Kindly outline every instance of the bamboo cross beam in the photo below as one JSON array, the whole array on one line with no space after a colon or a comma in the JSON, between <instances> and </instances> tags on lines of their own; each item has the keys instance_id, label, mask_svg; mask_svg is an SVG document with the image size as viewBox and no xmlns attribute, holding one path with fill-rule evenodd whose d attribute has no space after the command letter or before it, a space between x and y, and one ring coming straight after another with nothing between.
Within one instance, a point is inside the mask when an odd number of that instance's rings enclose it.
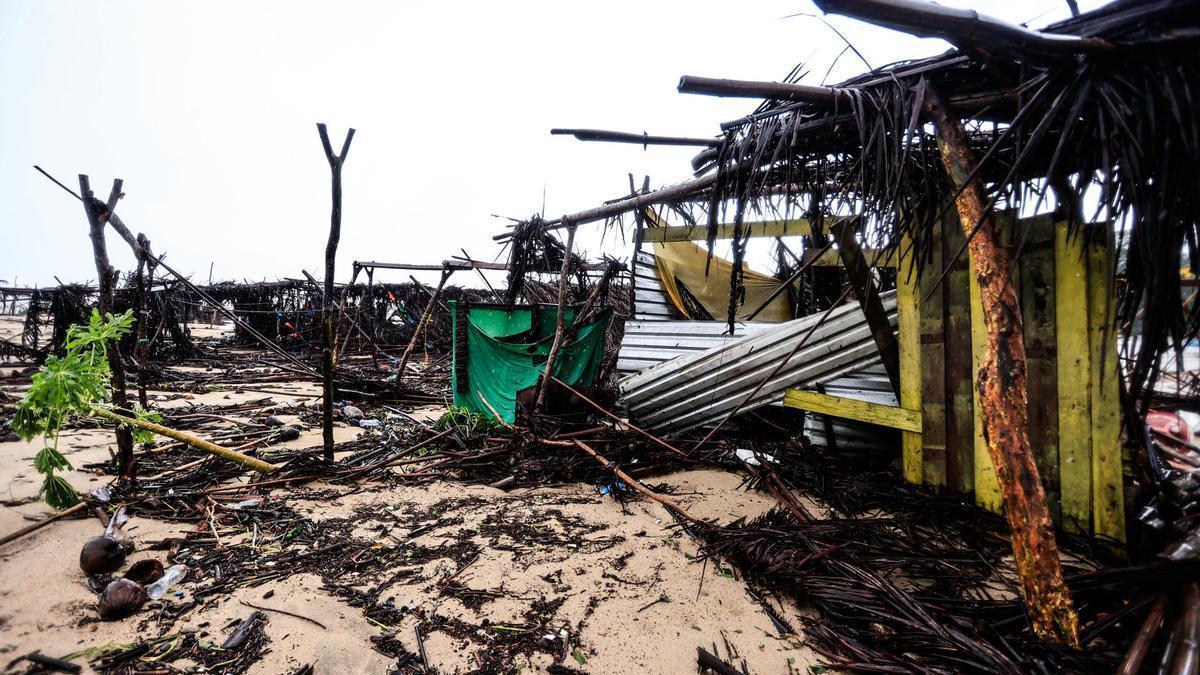
<instances>
[{"instance_id":1,"label":"bamboo cross beam","mask_svg":"<svg viewBox=\"0 0 1200 675\"><path fill-rule=\"evenodd\" d=\"M848 90L830 87L787 83L722 79L686 75L681 77L677 89L679 93L725 97L758 98L829 105L850 105L853 96Z\"/></svg>"},{"instance_id":2,"label":"bamboo cross beam","mask_svg":"<svg viewBox=\"0 0 1200 675\"><path fill-rule=\"evenodd\" d=\"M652 145L713 147L719 144L720 140L689 137L664 136L614 131L591 129L571 129L555 128L550 130L550 135L569 135L581 141L597 141L636 144L646 146Z\"/></svg>"}]
</instances>

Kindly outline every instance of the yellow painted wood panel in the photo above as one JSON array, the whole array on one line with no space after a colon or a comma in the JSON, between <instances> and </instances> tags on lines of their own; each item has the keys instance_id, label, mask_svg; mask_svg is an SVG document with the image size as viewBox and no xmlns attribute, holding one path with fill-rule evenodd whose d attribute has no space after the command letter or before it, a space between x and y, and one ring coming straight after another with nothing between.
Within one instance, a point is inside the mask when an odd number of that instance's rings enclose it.
<instances>
[{"instance_id":1,"label":"yellow painted wood panel","mask_svg":"<svg viewBox=\"0 0 1200 675\"><path fill-rule=\"evenodd\" d=\"M791 389L786 392L783 402L785 406L836 417L870 423L911 432L919 431L921 427L921 414L919 410L910 410L900 407L889 406L809 391Z\"/></svg>"},{"instance_id":2,"label":"yellow painted wood panel","mask_svg":"<svg viewBox=\"0 0 1200 675\"><path fill-rule=\"evenodd\" d=\"M1087 272L1092 393L1090 416L1091 428L1092 532L1094 536L1103 536L1124 543L1125 533L1118 369L1112 286L1110 280L1108 251L1100 239L1087 246Z\"/></svg>"},{"instance_id":3,"label":"yellow painted wood panel","mask_svg":"<svg viewBox=\"0 0 1200 675\"><path fill-rule=\"evenodd\" d=\"M1055 225L1055 299L1056 325L1061 527L1069 532L1086 533L1090 530L1092 503L1092 479L1091 446L1092 424L1090 404L1092 395L1091 347L1088 332L1089 302L1087 264L1082 236L1069 236L1065 222Z\"/></svg>"},{"instance_id":4,"label":"yellow painted wood panel","mask_svg":"<svg viewBox=\"0 0 1200 675\"><path fill-rule=\"evenodd\" d=\"M985 356L987 340L987 330L983 315L980 287L972 265L968 273L970 288L972 363L973 448L974 482L976 504L998 513L1002 511L1002 498L992 462L987 450L977 384L979 368Z\"/></svg>"},{"instance_id":5,"label":"yellow painted wood panel","mask_svg":"<svg viewBox=\"0 0 1200 675\"><path fill-rule=\"evenodd\" d=\"M920 340L919 299L915 269L912 264L914 256L908 255L900 264L897 275L898 333L900 370L900 406L913 411L921 408L922 370ZM923 454L921 432L905 431L901 434L904 477L909 483L919 484L923 482ZM910 244L906 236L901 246L902 251L909 251Z\"/></svg>"}]
</instances>

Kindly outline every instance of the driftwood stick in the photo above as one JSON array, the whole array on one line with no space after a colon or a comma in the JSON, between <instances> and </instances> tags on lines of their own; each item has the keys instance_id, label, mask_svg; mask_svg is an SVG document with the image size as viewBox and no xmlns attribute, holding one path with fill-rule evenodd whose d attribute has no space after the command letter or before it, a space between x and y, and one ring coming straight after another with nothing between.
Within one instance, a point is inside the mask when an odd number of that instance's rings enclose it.
<instances>
[{"instance_id":1,"label":"driftwood stick","mask_svg":"<svg viewBox=\"0 0 1200 675\"><path fill-rule=\"evenodd\" d=\"M554 337L547 359L544 374L539 383L535 406L535 411L540 411L543 407L548 383L553 374L553 367L563 340L564 324L564 313L566 304L567 290L569 283L570 266L576 227L569 225L560 275L556 317L556 328Z\"/></svg>"},{"instance_id":2,"label":"driftwood stick","mask_svg":"<svg viewBox=\"0 0 1200 675\"><path fill-rule=\"evenodd\" d=\"M960 190L956 202L960 223L969 238L972 270L979 284L988 341L976 380L987 451L994 467L1012 537L1013 551L1023 597L1035 635L1054 643L1079 647L1078 617L1063 577L1060 557L1040 475L1030 448L1028 433L1027 363L1023 337L1022 316L1013 285L1009 252L1000 242L997 229L985 206L987 201L982 182L973 170L977 163L958 117L950 110L934 87L927 85L924 106L935 127L942 162L953 186Z\"/></svg>"},{"instance_id":3,"label":"driftwood stick","mask_svg":"<svg viewBox=\"0 0 1200 675\"><path fill-rule=\"evenodd\" d=\"M848 287L840 297L828 308L824 314L805 334L785 357L779 361L773 370L734 408L698 442L692 447L691 452L696 452L704 445L733 417L740 412L742 408L756 397L766 383L773 379L807 342L816 329L822 325L827 317L850 295L852 288Z\"/></svg>"},{"instance_id":4,"label":"driftwood stick","mask_svg":"<svg viewBox=\"0 0 1200 675\"><path fill-rule=\"evenodd\" d=\"M657 502L687 520L694 523L703 522L670 498L659 495L643 485L638 481L624 472L585 443L575 438L571 443L593 457L603 466L625 483L648 498ZM566 442L551 442L555 444Z\"/></svg>"},{"instance_id":5,"label":"driftwood stick","mask_svg":"<svg viewBox=\"0 0 1200 675\"><path fill-rule=\"evenodd\" d=\"M1165 594L1158 597L1139 629L1136 637L1117 671L1117 675L1136 675L1140 672L1142 664L1151 645L1162 625L1167 604L1167 597Z\"/></svg>"},{"instance_id":6,"label":"driftwood stick","mask_svg":"<svg viewBox=\"0 0 1200 675\"><path fill-rule=\"evenodd\" d=\"M401 357L397 370L397 382L403 375L408 361L415 347L431 316L446 282L454 270L444 265L439 282L424 310L415 328L412 336Z\"/></svg>"},{"instance_id":7,"label":"driftwood stick","mask_svg":"<svg viewBox=\"0 0 1200 675\"><path fill-rule=\"evenodd\" d=\"M577 390L556 377L550 376L553 380L599 412L623 426L627 427L644 436L656 444L684 458L689 458L688 454L656 436L610 412Z\"/></svg>"},{"instance_id":8,"label":"driftwood stick","mask_svg":"<svg viewBox=\"0 0 1200 675\"><path fill-rule=\"evenodd\" d=\"M340 239L342 190L341 171L355 133L354 128L348 129L340 154L334 155L325 123L317 123L322 146L331 171L332 201L329 236L325 253L325 277L322 298L322 348L323 412L323 443L326 460L334 460L333 407L335 393L334 378L334 320L333 303L336 254Z\"/></svg>"},{"instance_id":9,"label":"driftwood stick","mask_svg":"<svg viewBox=\"0 0 1200 675\"><path fill-rule=\"evenodd\" d=\"M79 174L80 193L90 228L90 235L98 278L98 308L101 315L111 315L113 311L113 286L117 272L109 262L104 232L104 228L121 195L122 179L115 179L107 203L101 202L93 196L88 175ZM129 404L126 391L126 379L124 365L118 344L114 342L105 349L111 373L111 394L114 405L121 409L127 409ZM133 464L133 447L132 434L128 428L117 427L116 438L118 449L118 472L124 478L132 478L134 473Z\"/></svg>"},{"instance_id":10,"label":"driftwood stick","mask_svg":"<svg viewBox=\"0 0 1200 675\"><path fill-rule=\"evenodd\" d=\"M82 501L80 503L51 515L42 520L11 533L0 538L0 546L16 540L26 535L36 531L67 516L82 511L90 505L86 502Z\"/></svg>"}]
</instances>

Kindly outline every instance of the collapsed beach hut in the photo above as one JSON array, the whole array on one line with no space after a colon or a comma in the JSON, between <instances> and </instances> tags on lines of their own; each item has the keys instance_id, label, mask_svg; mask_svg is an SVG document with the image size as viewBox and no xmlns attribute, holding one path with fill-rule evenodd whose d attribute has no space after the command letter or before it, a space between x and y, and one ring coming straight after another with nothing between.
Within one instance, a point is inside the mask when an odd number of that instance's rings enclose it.
<instances>
[{"instance_id":1,"label":"collapsed beach hut","mask_svg":"<svg viewBox=\"0 0 1200 675\"><path fill-rule=\"evenodd\" d=\"M547 227L572 227L634 211L639 224L635 257L635 321L626 327L622 397L633 419L663 433L701 426L716 430L738 412L773 402L843 422L865 423L901 432L903 476L1007 516L1035 633L1071 644L1078 629L1062 622L1062 583L1049 524L1122 546L1131 536L1129 516L1174 474L1159 461L1163 447L1143 423L1150 410L1197 400L1192 378L1164 376L1179 365L1200 327L1185 277L1195 262L1200 203L1194 188L1200 136L1195 107L1200 64L1195 58L1200 2L1117 2L1038 31L933 3L886 0L826 0L820 8L956 45L944 55L882 67L831 87L785 82L761 82L683 77L680 92L763 99L751 115L721 124L722 135L709 139L651 136L592 130L555 130L586 140L698 146L693 180L565 216ZM747 299L761 279L747 274L743 259L749 238L804 234L803 271L839 265L848 289L827 312L765 327L743 321L755 313ZM654 330L653 320L692 319L705 304L679 290L678 274L639 249L646 242L730 240L734 258L727 267L703 261L706 271L727 277L725 330ZM823 392L825 385L863 368L882 367L895 401ZM646 210L698 205L705 218L662 228ZM1188 450L1168 449L1185 467L1200 468L1192 437ZM753 219L767 209L788 212L782 222Z\"/></svg>"}]
</instances>

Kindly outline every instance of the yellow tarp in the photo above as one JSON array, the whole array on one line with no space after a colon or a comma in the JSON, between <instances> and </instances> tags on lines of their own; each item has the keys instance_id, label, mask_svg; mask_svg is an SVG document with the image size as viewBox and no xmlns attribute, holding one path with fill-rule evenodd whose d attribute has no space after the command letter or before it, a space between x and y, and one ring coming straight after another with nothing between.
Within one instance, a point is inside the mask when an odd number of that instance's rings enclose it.
<instances>
[{"instance_id":1,"label":"yellow tarp","mask_svg":"<svg viewBox=\"0 0 1200 675\"><path fill-rule=\"evenodd\" d=\"M679 284L683 284L691 294L715 320L724 320L728 314L732 262L713 256L706 275L707 249L690 242L653 243L658 273L667 296L684 318L693 319L682 300ZM770 276L748 269L743 269L745 296L737 313L737 319L747 319L783 282ZM793 319L788 294L784 291L755 316L755 321L781 322ZM660 227L666 224L648 208L646 214L648 227Z\"/></svg>"}]
</instances>

